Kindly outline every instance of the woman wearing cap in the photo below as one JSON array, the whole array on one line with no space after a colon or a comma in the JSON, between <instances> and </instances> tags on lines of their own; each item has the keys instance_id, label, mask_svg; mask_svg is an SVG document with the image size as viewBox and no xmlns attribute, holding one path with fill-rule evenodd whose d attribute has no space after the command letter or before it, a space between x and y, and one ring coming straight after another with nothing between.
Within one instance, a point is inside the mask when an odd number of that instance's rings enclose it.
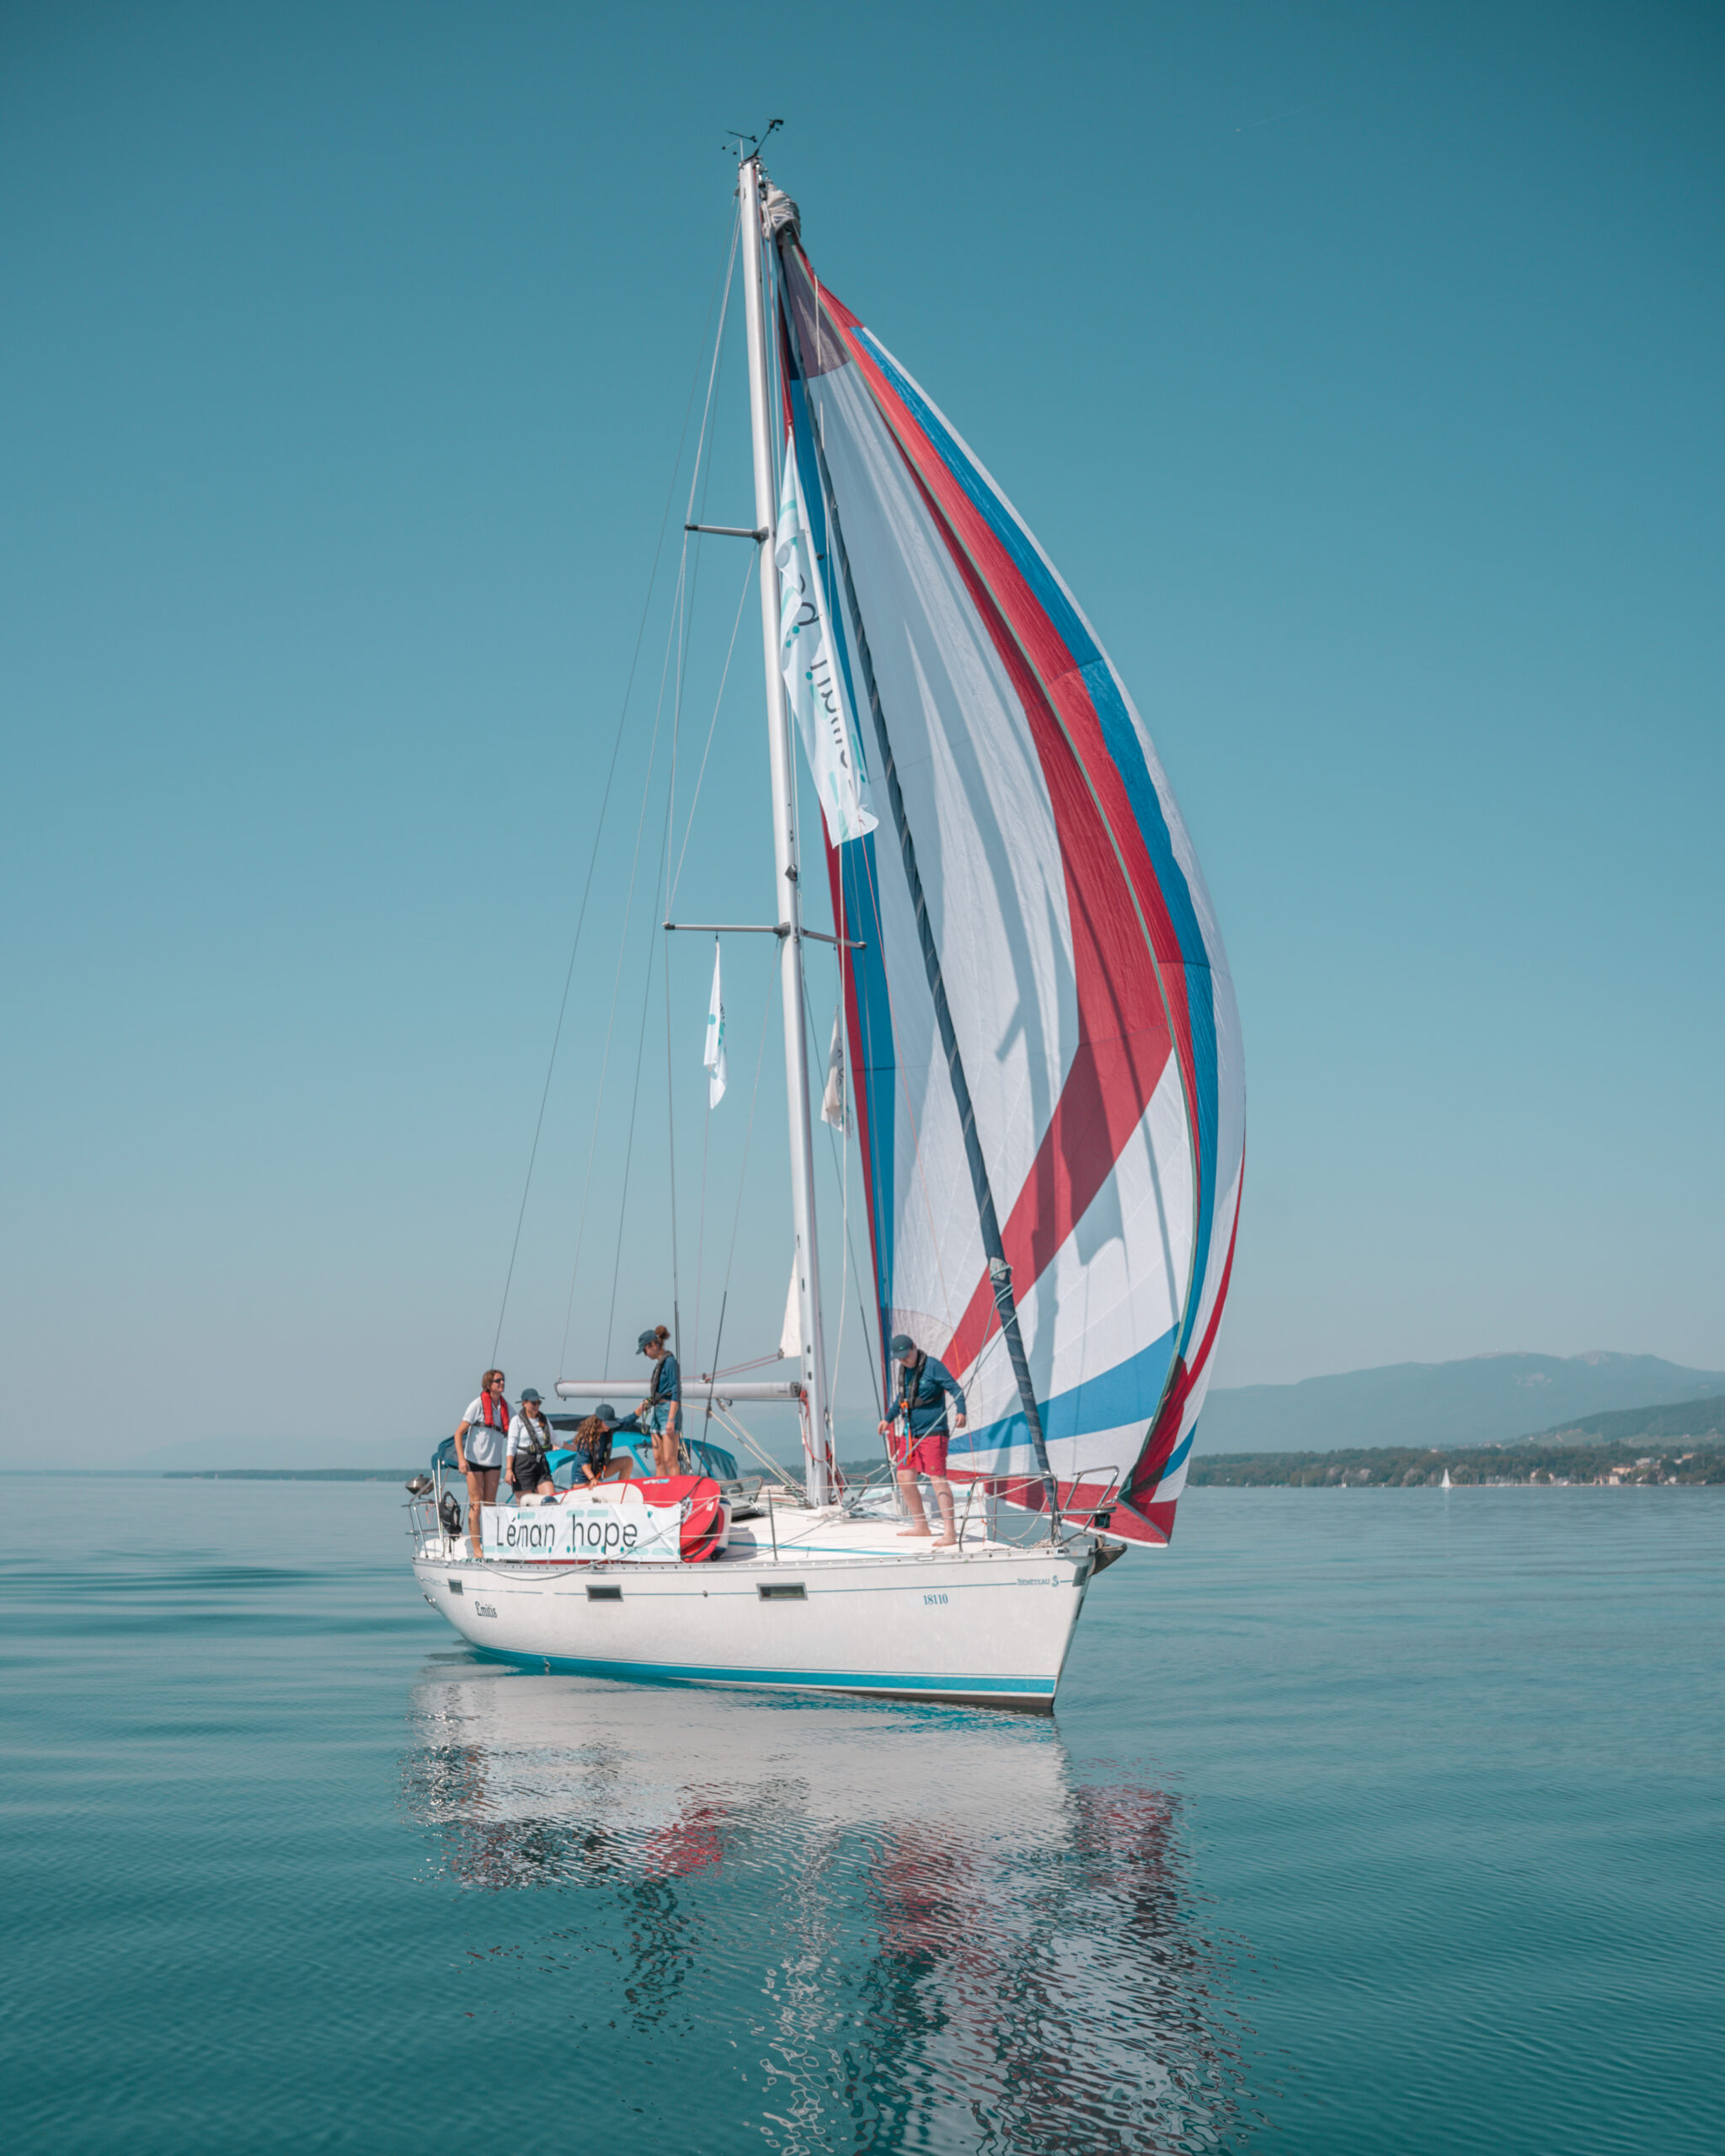
<instances>
[{"instance_id":1,"label":"woman wearing cap","mask_svg":"<svg viewBox=\"0 0 1725 2156\"><path fill-rule=\"evenodd\" d=\"M494 1368L483 1373L481 1393L468 1406L453 1436L457 1465L467 1481L469 1497L467 1526L474 1559L481 1556L482 1508L495 1503L499 1474L505 1461L511 1417L505 1390L505 1374Z\"/></svg>"},{"instance_id":2,"label":"woman wearing cap","mask_svg":"<svg viewBox=\"0 0 1725 2156\"><path fill-rule=\"evenodd\" d=\"M546 1454L552 1443L551 1429L542 1412L542 1396L535 1388L523 1388L517 1412L510 1425L503 1480L513 1488L518 1500L555 1487Z\"/></svg>"},{"instance_id":3,"label":"woman wearing cap","mask_svg":"<svg viewBox=\"0 0 1725 2156\"><path fill-rule=\"evenodd\" d=\"M633 1463L627 1451L612 1460L611 1434L619 1426L615 1409L610 1402L601 1402L578 1428L574 1440L578 1474L577 1486L591 1488L611 1480L624 1484L630 1479Z\"/></svg>"},{"instance_id":4,"label":"woman wearing cap","mask_svg":"<svg viewBox=\"0 0 1725 2156\"><path fill-rule=\"evenodd\" d=\"M965 1401L962 1390L942 1363L921 1351L909 1335L899 1334L891 1337L890 1353L898 1367L894 1419L878 1425L882 1436L898 1435L901 1443L894 1448L897 1482L911 1524L900 1533L918 1538L931 1534L917 1482L920 1475L928 1476L942 1517L942 1534L931 1545L937 1549L955 1545L953 1501L947 1472L948 1397L953 1404L953 1428L965 1428Z\"/></svg>"},{"instance_id":5,"label":"woman wearing cap","mask_svg":"<svg viewBox=\"0 0 1725 2156\"><path fill-rule=\"evenodd\" d=\"M676 1476L679 1468L681 1405L681 1383L678 1363L667 1345L670 1331L661 1324L642 1332L638 1340L638 1351L647 1355L654 1365L649 1398L642 1401L637 1418L640 1428L651 1435L655 1475L663 1477Z\"/></svg>"}]
</instances>

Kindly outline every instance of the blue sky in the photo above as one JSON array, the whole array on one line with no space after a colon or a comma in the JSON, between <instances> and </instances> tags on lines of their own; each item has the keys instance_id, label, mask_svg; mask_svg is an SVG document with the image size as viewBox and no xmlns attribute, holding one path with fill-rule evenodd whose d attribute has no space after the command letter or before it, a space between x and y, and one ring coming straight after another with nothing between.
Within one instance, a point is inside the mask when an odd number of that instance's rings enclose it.
<instances>
[{"instance_id":1,"label":"blue sky","mask_svg":"<svg viewBox=\"0 0 1725 2156\"><path fill-rule=\"evenodd\" d=\"M410 1447L450 1424L489 1353L583 878L596 874L502 1341L511 1382L549 1380L671 1311L663 988L641 1029L648 911L638 891L602 1113L594 1114L676 563L661 559L607 816L599 802L672 474L731 215L722 131L785 115L772 157L821 272L919 375L991 466L1076 590L1154 728L1220 908L1246 1024L1250 1103L1247 1205L1220 1375L1236 1383L1503 1348L1637 1350L1725 1367L1721 797L1721 22L1703 6L882 6L745 19L711 8L344 5L12 8L0 74L7 918L2 1131L7 1459L38 1457L69 1390L103 1459L228 1435L243 1458ZM729 946L733 1091L703 1150L698 1054L710 946L673 956L682 1320L709 1337L736 1218L724 1360L773 1347L789 1261L776 1043L737 1206L766 958ZM755 600L749 598L677 905L694 918L764 918L770 893ZM716 544L699 568L679 754L706 734L745 564ZM707 512L745 518L741 368L727 353ZM638 1040L645 1071L626 1206L621 1177ZM570 1270L596 1126L581 1273ZM846 1400L863 1401L852 1309Z\"/></svg>"}]
</instances>

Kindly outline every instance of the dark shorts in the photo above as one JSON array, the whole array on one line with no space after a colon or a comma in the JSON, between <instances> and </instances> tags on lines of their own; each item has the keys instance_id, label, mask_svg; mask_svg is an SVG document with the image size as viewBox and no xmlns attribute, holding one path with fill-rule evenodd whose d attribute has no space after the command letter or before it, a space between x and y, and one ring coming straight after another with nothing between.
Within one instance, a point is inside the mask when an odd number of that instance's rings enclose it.
<instances>
[{"instance_id":1,"label":"dark shorts","mask_svg":"<svg viewBox=\"0 0 1725 2156\"><path fill-rule=\"evenodd\" d=\"M520 1494L531 1494L542 1488L555 1486L553 1474L542 1460L530 1470L525 1469L520 1463L516 1465L515 1486Z\"/></svg>"},{"instance_id":2,"label":"dark shorts","mask_svg":"<svg viewBox=\"0 0 1725 2156\"><path fill-rule=\"evenodd\" d=\"M502 1466L501 1462L481 1464L475 1462L469 1458L465 1471L468 1476L486 1475L500 1476Z\"/></svg>"}]
</instances>

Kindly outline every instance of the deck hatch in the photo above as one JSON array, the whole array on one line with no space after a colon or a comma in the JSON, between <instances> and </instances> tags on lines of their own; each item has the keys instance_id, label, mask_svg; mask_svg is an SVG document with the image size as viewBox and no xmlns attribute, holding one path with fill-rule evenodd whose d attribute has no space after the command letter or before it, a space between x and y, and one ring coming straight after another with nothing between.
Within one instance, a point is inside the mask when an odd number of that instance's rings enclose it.
<instances>
[{"instance_id":1,"label":"deck hatch","mask_svg":"<svg viewBox=\"0 0 1725 2156\"><path fill-rule=\"evenodd\" d=\"M759 1598L763 1601L799 1601L807 1599L804 1582L759 1582L758 1587Z\"/></svg>"}]
</instances>

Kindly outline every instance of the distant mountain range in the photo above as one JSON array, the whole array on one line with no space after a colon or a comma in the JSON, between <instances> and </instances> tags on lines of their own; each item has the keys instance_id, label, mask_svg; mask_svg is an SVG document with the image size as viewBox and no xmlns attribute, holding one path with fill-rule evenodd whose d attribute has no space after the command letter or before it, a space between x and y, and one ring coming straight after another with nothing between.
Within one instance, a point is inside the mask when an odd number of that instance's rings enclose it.
<instances>
[{"instance_id":1,"label":"distant mountain range","mask_svg":"<svg viewBox=\"0 0 1725 2156\"><path fill-rule=\"evenodd\" d=\"M1503 1443L1530 1433L1576 1433L1592 1422L1628 1410L1636 1428L1601 1431L1600 1439L1613 1442L1645 1430L1647 1409L1725 1394L1725 1372L1688 1369L1654 1357L1599 1352L1568 1358L1506 1353L1434 1364L1408 1363L1307 1380L1296 1384L1212 1389L1199 1421L1198 1448L1202 1454L1311 1451L1387 1446L1452 1447Z\"/></svg>"}]
</instances>

